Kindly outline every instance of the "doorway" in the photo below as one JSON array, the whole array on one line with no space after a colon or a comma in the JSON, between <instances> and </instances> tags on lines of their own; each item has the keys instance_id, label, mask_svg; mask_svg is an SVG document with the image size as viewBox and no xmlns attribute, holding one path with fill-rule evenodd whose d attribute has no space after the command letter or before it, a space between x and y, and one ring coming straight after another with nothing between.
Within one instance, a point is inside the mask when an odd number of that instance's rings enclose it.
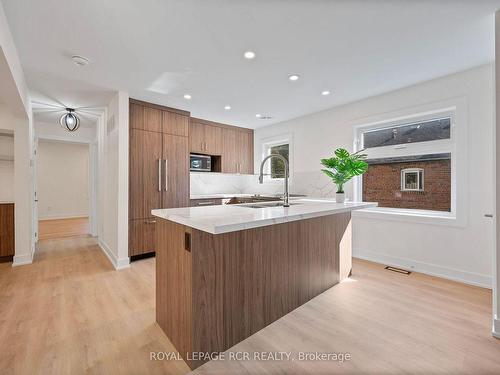
<instances>
[{"instance_id":1,"label":"doorway","mask_svg":"<svg viewBox=\"0 0 500 375\"><path fill-rule=\"evenodd\" d=\"M42 240L78 236L89 236L91 232L90 220L92 208L91 163L91 145L83 143L78 143L46 139L38 139L36 150L36 165L35 169L36 177L36 197L38 232L38 239Z\"/></svg>"}]
</instances>

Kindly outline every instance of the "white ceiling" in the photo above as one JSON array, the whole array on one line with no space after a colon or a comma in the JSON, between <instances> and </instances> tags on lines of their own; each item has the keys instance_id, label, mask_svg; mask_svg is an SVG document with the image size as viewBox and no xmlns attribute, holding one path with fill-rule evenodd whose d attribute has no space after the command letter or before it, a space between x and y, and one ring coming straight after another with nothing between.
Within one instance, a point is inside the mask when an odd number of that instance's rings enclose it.
<instances>
[{"instance_id":1,"label":"white ceiling","mask_svg":"<svg viewBox=\"0 0 500 375\"><path fill-rule=\"evenodd\" d=\"M2 0L34 100L39 102L79 107L92 107L106 105L115 90L127 90L132 97L191 111L194 116L249 127L267 125L406 86L490 62L494 59L494 11L500 7L500 0L419 0L338 1L318 0L84 0ZM69 58L73 53L91 58L92 64L85 67L76 67ZM242 57L245 50L255 50L257 58L249 62ZM257 120L255 113L271 115L273 120ZM286 77L293 73L300 74L300 80L292 83ZM320 96L322 90L331 90L331 96ZM192 101L182 98L186 92L192 95ZM224 105L232 105L232 111L224 111Z\"/></svg>"}]
</instances>

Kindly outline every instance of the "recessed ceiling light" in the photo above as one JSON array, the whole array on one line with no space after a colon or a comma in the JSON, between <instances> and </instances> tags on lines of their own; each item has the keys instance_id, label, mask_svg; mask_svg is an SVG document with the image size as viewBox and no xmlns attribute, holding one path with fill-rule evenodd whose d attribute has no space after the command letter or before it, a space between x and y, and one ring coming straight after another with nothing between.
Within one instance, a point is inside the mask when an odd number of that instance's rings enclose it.
<instances>
[{"instance_id":1,"label":"recessed ceiling light","mask_svg":"<svg viewBox=\"0 0 500 375\"><path fill-rule=\"evenodd\" d=\"M324 91L323 92L322 90L321 95L325 96L330 95L330 91L326 90Z\"/></svg>"},{"instance_id":2,"label":"recessed ceiling light","mask_svg":"<svg viewBox=\"0 0 500 375\"><path fill-rule=\"evenodd\" d=\"M190 94L185 94L184 97L184 99L189 100L192 98Z\"/></svg>"},{"instance_id":3,"label":"recessed ceiling light","mask_svg":"<svg viewBox=\"0 0 500 375\"><path fill-rule=\"evenodd\" d=\"M299 79L299 75L293 74L294 75L290 75L289 78L290 81L297 81Z\"/></svg>"},{"instance_id":4,"label":"recessed ceiling light","mask_svg":"<svg viewBox=\"0 0 500 375\"><path fill-rule=\"evenodd\" d=\"M231 110L231 106L229 105L227 105L223 108L226 110Z\"/></svg>"},{"instance_id":5,"label":"recessed ceiling light","mask_svg":"<svg viewBox=\"0 0 500 375\"><path fill-rule=\"evenodd\" d=\"M76 55L74 55L71 57L76 66L85 66L89 64L90 62L91 61L87 58L82 56Z\"/></svg>"},{"instance_id":6,"label":"recessed ceiling light","mask_svg":"<svg viewBox=\"0 0 500 375\"><path fill-rule=\"evenodd\" d=\"M260 118L263 116L260 114L256 114L255 116L256 118Z\"/></svg>"},{"instance_id":7,"label":"recessed ceiling light","mask_svg":"<svg viewBox=\"0 0 500 375\"><path fill-rule=\"evenodd\" d=\"M254 59L256 55L253 51L247 51L244 53L244 57L247 59Z\"/></svg>"}]
</instances>

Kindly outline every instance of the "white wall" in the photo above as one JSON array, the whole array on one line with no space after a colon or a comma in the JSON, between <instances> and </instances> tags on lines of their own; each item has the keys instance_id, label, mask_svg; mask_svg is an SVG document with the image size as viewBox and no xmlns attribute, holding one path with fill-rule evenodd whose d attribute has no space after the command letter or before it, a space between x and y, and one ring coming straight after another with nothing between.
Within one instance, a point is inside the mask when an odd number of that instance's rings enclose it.
<instances>
[{"instance_id":1,"label":"white wall","mask_svg":"<svg viewBox=\"0 0 500 375\"><path fill-rule=\"evenodd\" d=\"M99 241L100 245L113 264L118 269L129 266L128 247L128 143L128 132L129 98L127 93L119 92L112 99L107 108L106 115L101 118L98 126L99 164L99 206L100 210Z\"/></svg>"},{"instance_id":2,"label":"white wall","mask_svg":"<svg viewBox=\"0 0 500 375\"><path fill-rule=\"evenodd\" d=\"M2 5L0 4L0 103L5 103L0 106L0 129L8 129L14 131L14 190L15 212L15 253L13 265L27 264L32 262L34 252L33 209L33 177L32 168L34 135L32 113L28 88L25 81L23 72Z\"/></svg>"},{"instance_id":3,"label":"white wall","mask_svg":"<svg viewBox=\"0 0 500 375\"><path fill-rule=\"evenodd\" d=\"M13 162L14 154L14 141L13 134L7 135L0 134L0 202L14 202L14 160Z\"/></svg>"},{"instance_id":4,"label":"white wall","mask_svg":"<svg viewBox=\"0 0 500 375\"><path fill-rule=\"evenodd\" d=\"M96 125L93 127L81 127L75 132L69 132L61 127L58 123L46 123L35 120L35 130L37 138L42 139L57 140L76 143L95 143L97 135L97 118L96 121Z\"/></svg>"},{"instance_id":5,"label":"white wall","mask_svg":"<svg viewBox=\"0 0 500 375\"><path fill-rule=\"evenodd\" d=\"M14 192L15 214L15 248L14 265L27 264L32 262L34 249L33 226L33 213L32 209L33 197L33 180L31 164L32 157L33 129L31 120L13 114L9 108L4 105L0 104L0 129L9 130L14 133Z\"/></svg>"},{"instance_id":6,"label":"white wall","mask_svg":"<svg viewBox=\"0 0 500 375\"><path fill-rule=\"evenodd\" d=\"M37 177L38 219L51 219L89 216L89 146L85 144L79 144L63 142L39 140L38 145Z\"/></svg>"},{"instance_id":7,"label":"white wall","mask_svg":"<svg viewBox=\"0 0 500 375\"><path fill-rule=\"evenodd\" d=\"M492 178L493 162L493 65L487 65L389 93L260 129L255 131L255 165L257 169L261 161L262 145L265 140L283 134L290 134L293 144L293 169L292 192L320 196L334 196L335 187L320 171L320 159L331 155L336 147L343 147L353 150L354 126L417 113L455 103L460 117L464 148L456 150L461 160L459 168L467 178L456 189L463 201L460 215L465 216L462 223L455 222L436 225L433 220L416 220L387 214L371 215L353 215L353 255L363 258L488 287L492 287L492 221L483 215L493 211L493 182ZM346 189L348 196L353 197L352 182Z\"/></svg>"}]
</instances>

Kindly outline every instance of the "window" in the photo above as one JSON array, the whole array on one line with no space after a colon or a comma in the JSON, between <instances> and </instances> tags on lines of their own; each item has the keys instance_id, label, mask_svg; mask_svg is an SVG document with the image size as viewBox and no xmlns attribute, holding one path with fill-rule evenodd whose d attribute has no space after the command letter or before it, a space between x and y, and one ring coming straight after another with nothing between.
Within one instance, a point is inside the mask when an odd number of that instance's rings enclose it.
<instances>
[{"instance_id":1,"label":"window","mask_svg":"<svg viewBox=\"0 0 500 375\"><path fill-rule=\"evenodd\" d=\"M424 191L424 173L423 169L417 168L411 168L401 170L401 191Z\"/></svg>"},{"instance_id":2,"label":"window","mask_svg":"<svg viewBox=\"0 0 500 375\"><path fill-rule=\"evenodd\" d=\"M270 174L272 179L284 178L285 174L285 166L282 160L275 158L270 159L271 167ZM277 145L269 147L269 154L278 154L282 156L287 160L289 160L289 143L285 144Z\"/></svg>"},{"instance_id":3,"label":"window","mask_svg":"<svg viewBox=\"0 0 500 375\"><path fill-rule=\"evenodd\" d=\"M363 134L363 143L365 148L381 147L412 143L431 141L450 138L450 131L451 117L437 119L406 124L368 131Z\"/></svg>"},{"instance_id":4,"label":"window","mask_svg":"<svg viewBox=\"0 0 500 375\"><path fill-rule=\"evenodd\" d=\"M447 212L452 212L454 205L452 198L452 153L454 146L452 135L453 113L447 112L440 115L429 115L411 120L394 121L381 124L358 128L359 149L364 149L369 167L367 173L362 176L359 192L363 201L371 201L378 202L379 207L387 208L425 210Z\"/></svg>"}]
</instances>

